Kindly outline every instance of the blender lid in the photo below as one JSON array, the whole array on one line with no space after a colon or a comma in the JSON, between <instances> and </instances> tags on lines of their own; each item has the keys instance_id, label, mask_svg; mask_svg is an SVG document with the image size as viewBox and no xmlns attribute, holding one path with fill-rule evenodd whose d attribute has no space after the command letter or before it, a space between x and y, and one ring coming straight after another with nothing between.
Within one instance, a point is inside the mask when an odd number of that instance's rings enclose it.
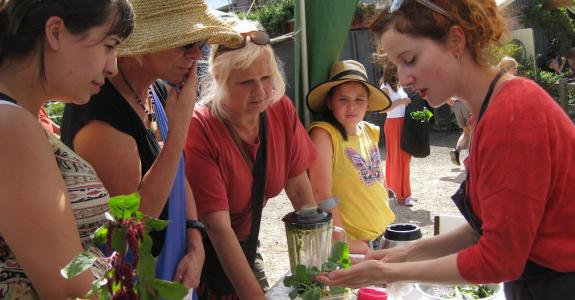
<instances>
[{"instance_id":1,"label":"blender lid","mask_svg":"<svg viewBox=\"0 0 575 300\"><path fill-rule=\"evenodd\" d=\"M409 241L416 240L422 238L422 234L419 226L414 224L404 223L397 224L392 224L387 227L384 233L384 238L388 240L399 241Z\"/></svg>"},{"instance_id":2,"label":"blender lid","mask_svg":"<svg viewBox=\"0 0 575 300\"><path fill-rule=\"evenodd\" d=\"M306 227L306 225L318 225L330 222L332 218L331 213L322 210L316 207L304 207L299 210L291 212L286 215L282 218L282 221L289 225L300 226Z\"/></svg>"}]
</instances>

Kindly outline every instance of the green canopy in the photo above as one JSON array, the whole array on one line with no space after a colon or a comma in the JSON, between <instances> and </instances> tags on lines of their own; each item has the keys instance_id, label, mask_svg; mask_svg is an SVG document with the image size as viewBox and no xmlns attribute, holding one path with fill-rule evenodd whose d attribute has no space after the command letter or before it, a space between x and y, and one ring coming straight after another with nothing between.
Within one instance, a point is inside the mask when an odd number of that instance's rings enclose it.
<instances>
[{"instance_id":1,"label":"green canopy","mask_svg":"<svg viewBox=\"0 0 575 300\"><path fill-rule=\"evenodd\" d=\"M305 98L309 90L318 84L328 79L329 68L333 63L341 58L341 52L347 38L357 4L357 0L295 0L296 41L295 48L296 55L295 90L295 101L298 112L302 121L308 127L310 120L310 114L305 102Z\"/></svg>"}]
</instances>

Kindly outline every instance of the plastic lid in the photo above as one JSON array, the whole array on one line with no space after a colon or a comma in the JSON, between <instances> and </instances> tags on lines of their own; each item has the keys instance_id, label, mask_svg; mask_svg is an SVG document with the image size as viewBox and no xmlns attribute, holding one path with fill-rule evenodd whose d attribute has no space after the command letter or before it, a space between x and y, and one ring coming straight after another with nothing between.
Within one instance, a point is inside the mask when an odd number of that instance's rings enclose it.
<instances>
[{"instance_id":1,"label":"plastic lid","mask_svg":"<svg viewBox=\"0 0 575 300\"><path fill-rule=\"evenodd\" d=\"M388 295L386 291L382 289L374 288L360 288L358 291L358 295L357 299L360 300L384 300L388 299Z\"/></svg>"},{"instance_id":2,"label":"plastic lid","mask_svg":"<svg viewBox=\"0 0 575 300\"><path fill-rule=\"evenodd\" d=\"M298 228L313 228L322 225L326 224L331 221L332 218L331 213L323 211L315 206L311 207L302 207L300 210L289 213L282 218L282 221L289 225L294 226Z\"/></svg>"},{"instance_id":3,"label":"plastic lid","mask_svg":"<svg viewBox=\"0 0 575 300\"><path fill-rule=\"evenodd\" d=\"M388 240L399 241L410 241L420 239L422 235L420 228L414 224L393 224L388 226L384 234L384 238Z\"/></svg>"}]
</instances>

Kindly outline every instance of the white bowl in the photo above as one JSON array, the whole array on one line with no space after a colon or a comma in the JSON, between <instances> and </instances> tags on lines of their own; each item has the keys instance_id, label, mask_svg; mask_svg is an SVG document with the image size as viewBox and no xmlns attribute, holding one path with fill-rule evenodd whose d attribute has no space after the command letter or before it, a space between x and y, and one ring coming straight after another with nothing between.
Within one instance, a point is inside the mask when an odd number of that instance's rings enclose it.
<instances>
[{"instance_id":1,"label":"white bowl","mask_svg":"<svg viewBox=\"0 0 575 300\"><path fill-rule=\"evenodd\" d=\"M439 296L434 296L438 293L434 293L431 291L438 289L446 289L453 288L454 285L430 284L418 283L415 286L418 292L419 292L426 297L426 299L440 300L461 299L456 297L452 298L448 298ZM488 300L497 298L501 294L503 290L502 284L487 284L486 286L491 289L495 291L493 295L489 296L490 297L481 298L481 300Z\"/></svg>"}]
</instances>

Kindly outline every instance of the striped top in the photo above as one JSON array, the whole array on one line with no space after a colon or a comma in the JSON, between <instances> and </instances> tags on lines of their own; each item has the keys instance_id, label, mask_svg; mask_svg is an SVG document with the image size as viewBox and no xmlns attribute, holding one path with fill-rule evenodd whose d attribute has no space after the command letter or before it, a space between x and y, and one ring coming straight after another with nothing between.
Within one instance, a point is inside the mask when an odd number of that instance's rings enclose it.
<instances>
[{"instance_id":1,"label":"striped top","mask_svg":"<svg viewBox=\"0 0 575 300\"><path fill-rule=\"evenodd\" d=\"M108 208L109 195L103 184L96 174L92 166L62 143L56 136L46 133L52 147L55 158L67 188L69 198L81 241L84 249L98 256L104 256L92 242L90 236L96 229L106 223L104 215ZM0 299L39 299L18 262L0 233ZM97 277L101 277L106 269L101 264L91 269ZM0 104L12 104L5 101L0 100Z\"/></svg>"}]
</instances>

